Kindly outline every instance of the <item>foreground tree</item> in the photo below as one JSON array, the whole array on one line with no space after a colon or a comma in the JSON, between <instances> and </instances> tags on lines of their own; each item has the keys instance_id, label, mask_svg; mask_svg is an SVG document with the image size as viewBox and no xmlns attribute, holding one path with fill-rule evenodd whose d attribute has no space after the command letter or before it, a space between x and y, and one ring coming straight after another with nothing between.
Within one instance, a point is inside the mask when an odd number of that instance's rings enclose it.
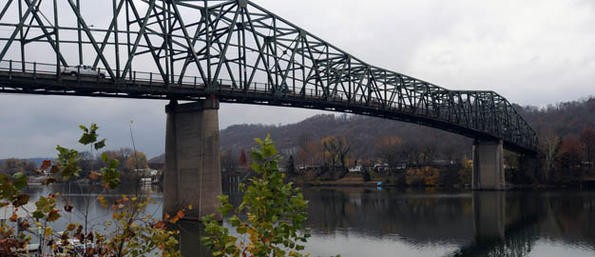
<instances>
[{"instance_id":1,"label":"foreground tree","mask_svg":"<svg viewBox=\"0 0 595 257\"><path fill-rule=\"evenodd\" d=\"M154 255L161 251L164 256L181 256L177 250L176 231L168 230L168 224L175 222L185 215L183 210L172 217L166 216L165 220L157 219L143 212L151 200L149 195L125 195L109 203L103 195L118 187L120 182L119 162L104 154L101 157L106 166L96 171L89 172L88 179L101 183L102 193L95 199L105 208L112 209L112 219L103 224L88 224L85 210L81 211L84 215L84 224L72 223L66 225L63 232L54 232L56 221L73 213L76 209L66 194L54 191L30 203L31 196L27 194L27 177L22 171L12 175L0 174L0 206L13 211L9 221L0 225L0 256L21 256L17 253L30 244L33 235L40 238L39 256L96 256L109 257ZM54 162L48 160L44 162L38 171L50 174L43 184L48 185L61 181L68 183L73 180L80 178L82 170L80 166L81 156L78 151L58 146L58 159ZM78 142L97 151L105 147L105 139L98 140L97 125L93 124L89 127L79 126L84 132Z\"/></svg>"},{"instance_id":2,"label":"foreground tree","mask_svg":"<svg viewBox=\"0 0 595 257\"><path fill-rule=\"evenodd\" d=\"M211 250L214 257L225 256L256 256L260 257L279 256L304 256L301 252L304 248L303 244L311 236L304 229L307 216L306 212L307 204L299 188L295 188L292 183L284 184L285 174L279 172L278 164L281 158L272 141L268 135L264 140L256 139L259 148L253 150L251 154L252 163L251 168L257 175L249 181L247 185L242 185L241 190L244 194L241 204L236 208L231 205L228 196L220 196L221 206L220 211L222 215L226 217L230 225L235 229L239 236L233 236L229 229L216 220L214 215L206 216L203 220L207 236L202 239L203 244Z\"/></svg>"}]
</instances>

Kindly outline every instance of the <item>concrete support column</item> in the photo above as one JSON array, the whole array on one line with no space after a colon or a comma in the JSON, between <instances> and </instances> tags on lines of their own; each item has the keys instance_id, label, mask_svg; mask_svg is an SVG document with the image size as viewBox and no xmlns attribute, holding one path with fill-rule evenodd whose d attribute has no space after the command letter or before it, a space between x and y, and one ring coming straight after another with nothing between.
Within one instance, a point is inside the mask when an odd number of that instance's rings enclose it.
<instances>
[{"instance_id":1,"label":"concrete support column","mask_svg":"<svg viewBox=\"0 0 595 257\"><path fill-rule=\"evenodd\" d=\"M198 219L203 216L214 213L219 205L217 198L222 192L219 147L218 111L219 103L216 97L202 101L184 104L179 104L173 100L166 107L167 119L164 182L164 212L172 214L192 204L193 209L186 212L186 219Z\"/></svg>"},{"instance_id":2,"label":"concrete support column","mask_svg":"<svg viewBox=\"0 0 595 257\"><path fill-rule=\"evenodd\" d=\"M505 175L503 162L504 162L503 142L500 140L495 142L493 141L483 141L475 140L473 147L473 174L472 185L474 190L505 190Z\"/></svg>"}]
</instances>

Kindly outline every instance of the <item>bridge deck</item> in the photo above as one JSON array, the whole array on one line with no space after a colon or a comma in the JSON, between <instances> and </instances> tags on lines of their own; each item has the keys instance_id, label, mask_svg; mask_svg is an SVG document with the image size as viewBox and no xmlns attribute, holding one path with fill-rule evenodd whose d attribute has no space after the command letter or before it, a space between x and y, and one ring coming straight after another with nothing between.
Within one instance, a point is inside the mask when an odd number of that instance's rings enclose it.
<instances>
[{"instance_id":1,"label":"bridge deck","mask_svg":"<svg viewBox=\"0 0 595 257\"><path fill-rule=\"evenodd\" d=\"M115 81L108 78L81 76L74 76L48 71L27 70L24 72L0 67L0 92L9 93L35 94L46 95L66 95L100 97L135 98L142 99L172 99L193 101L215 96L222 102L305 108L358 114L414 123L448 131L470 137L486 140L497 140L498 138L488 133L465 126L465 120L459 120L460 124L451 122L447 116L421 108L414 108L410 106L397 104L385 105L378 102L367 102L347 99L339 96L331 97L323 96L321 92L312 91L299 93L291 91L274 93L271 85L263 83L253 83L250 87L241 89L229 84L231 81L221 80L213 86L207 87L198 78L188 79L186 84L169 84L157 79L153 79L153 73L132 73L131 79ZM532 153L526 148L505 140L504 143L506 148L514 151Z\"/></svg>"}]
</instances>

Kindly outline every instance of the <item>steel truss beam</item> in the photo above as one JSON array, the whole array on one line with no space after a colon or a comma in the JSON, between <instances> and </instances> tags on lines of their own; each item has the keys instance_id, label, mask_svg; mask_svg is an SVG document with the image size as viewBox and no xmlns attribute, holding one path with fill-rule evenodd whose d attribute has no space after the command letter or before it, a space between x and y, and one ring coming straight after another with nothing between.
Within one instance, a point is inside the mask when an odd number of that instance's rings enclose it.
<instances>
[{"instance_id":1,"label":"steel truss beam","mask_svg":"<svg viewBox=\"0 0 595 257\"><path fill-rule=\"evenodd\" d=\"M503 139L506 145L520 151L534 152L537 144L535 132L505 98L492 91L459 91L449 90L409 76L370 65L259 6L246 0L105 0L79 3L72 0L7 0L0 7L0 69L2 92L35 92L39 93L76 92L86 79L76 78L77 83L63 82L69 79L59 74L60 66L74 65L83 60L93 60L90 65L104 71L108 77L107 81L93 81L105 87L111 92L123 93L130 97L163 98L190 98L214 94L230 101L284 105L340 110L415 122L478 138ZM44 74L36 64L48 58L26 53L33 50L35 46L41 46L54 51L55 65ZM25 79L54 74L54 82L42 86L32 82L39 88L28 88L14 81L15 76ZM138 86L148 84L152 90L132 92L123 86ZM97 19L88 11L100 2L103 7L92 11L101 12L104 19ZM188 96L166 93L180 90L187 92ZM92 96L100 91L85 88ZM156 94L154 86L161 87L161 94ZM46 18L53 16L55 25ZM76 46L80 53L69 50Z\"/></svg>"}]
</instances>

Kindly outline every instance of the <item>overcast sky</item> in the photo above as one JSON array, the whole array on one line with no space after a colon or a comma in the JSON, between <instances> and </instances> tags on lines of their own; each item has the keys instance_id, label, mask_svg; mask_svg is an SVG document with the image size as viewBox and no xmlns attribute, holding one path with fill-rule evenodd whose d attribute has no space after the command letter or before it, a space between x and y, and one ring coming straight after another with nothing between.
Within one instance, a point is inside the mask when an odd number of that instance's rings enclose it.
<instances>
[{"instance_id":1,"label":"overcast sky","mask_svg":"<svg viewBox=\"0 0 595 257\"><path fill-rule=\"evenodd\" d=\"M370 64L403 73L451 89L467 89L494 90L517 104L542 106L547 104L580 99L595 94L595 1L589 0L408 0L302 0L298 1L278 0L253 0L258 4ZM134 120L133 129L137 148L152 157L164 152L165 101L0 94L0 158L54 157L56 144L74 147L79 134L78 125L96 122L101 126L100 134L107 138L110 148L130 147L129 122ZM243 123L286 124L296 122L320 112L275 107L222 104L220 112L220 128Z\"/></svg>"}]
</instances>

